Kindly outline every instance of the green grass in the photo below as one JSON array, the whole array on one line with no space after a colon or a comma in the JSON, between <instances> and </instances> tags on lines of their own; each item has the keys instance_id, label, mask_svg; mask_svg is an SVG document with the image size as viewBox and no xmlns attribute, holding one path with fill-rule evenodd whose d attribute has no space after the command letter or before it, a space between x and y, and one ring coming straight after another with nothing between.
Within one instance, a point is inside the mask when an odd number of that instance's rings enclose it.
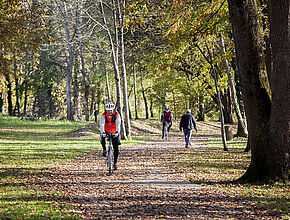
<instances>
[{"instance_id":1,"label":"green grass","mask_svg":"<svg viewBox=\"0 0 290 220\"><path fill-rule=\"evenodd\" d=\"M228 152L223 151L222 140L214 138L209 140L208 146L204 148L193 149L188 153L181 155L177 164L181 170L187 174L187 176L192 182L200 184L205 184L221 191L225 193L233 195L242 199L254 201L258 204L264 206L271 212L279 212L284 219L289 219L289 207L290 189L289 184L277 183L269 185L261 185L241 184L229 183L232 181L236 180L244 174L250 163L250 153L243 152L246 146L246 138L237 138L230 142L228 142Z\"/></svg>"},{"instance_id":2,"label":"green grass","mask_svg":"<svg viewBox=\"0 0 290 220\"><path fill-rule=\"evenodd\" d=\"M49 168L59 163L65 163L90 151L97 147L100 148L99 137L93 132L80 133L76 135L77 131L84 127L87 123L81 123L62 121L46 121L36 122L23 120L13 117L8 117L0 116L0 213L0 219L79 219L77 212L67 204L63 203L57 203L55 199L59 196L54 192L46 192L42 190L40 185L33 184L34 179L49 174Z\"/></svg>"}]
</instances>

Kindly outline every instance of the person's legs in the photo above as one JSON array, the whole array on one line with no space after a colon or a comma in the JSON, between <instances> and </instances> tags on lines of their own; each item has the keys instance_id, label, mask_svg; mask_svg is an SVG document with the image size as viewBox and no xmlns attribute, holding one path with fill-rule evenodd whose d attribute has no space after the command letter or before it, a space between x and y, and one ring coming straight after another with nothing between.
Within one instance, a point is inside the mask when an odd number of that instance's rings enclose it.
<instances>
[{"instance_id":1,"label":"person's legs","mask_svg":"<svg viewBox=\"0 0 290 220\"><path fill-rule=\"evenodd\" d=\"M162 125L163 125L162 128L162 139L164 139L164 137L165 133L164 135L165 122L163 120Z\"/></svg>"},{"instance_id":2,"label":"person's legs","mask_svg":"<svg viewBox=\"0 0 290 220\"><path fill-rule=\"evenodd\" d=\"M187 149L188 145L188 131L190 131L186 129L182 130L184 131L185 142L185 146Z\"/></svg>"},{"instance_id":3,"label":"person's legs","mask_svg":"<svg viewBox=\"0 0 290 220\"><path fill-rule=\"evenodd\" d=\"M172 123L170 121L168 124L168 132L169 132L172 125Z\"/></svg>"},{"instance_id":4,"label":"person's legs","mask_svg":"<svg viewBox=\"0 0 290 220\"><path fill-rule=\"evenodd\" d=\"M106 151L106 138L105 137L101 137L101 140L100 141L104 151L105 149Z\"/></svg>"},{"instance_id":5,"label":"person's legs","mask_svg":"<svg viewBox=\"0 0 290 220\"><path fill-rule=\"evenodd\" d=\"M188 145L192 145L190 143L191 133L192 135L192 130L189 130L188 133Z\"/></svg>"},{"instance_id":6,"label":"person's legs","mask_svg":"<svg viewBox=\"0 0 290 220\"><path fill-rule=\"evenodd\" d=\"M117 164L118 157L119 151L118 144L119 146L119 138L117 137L118 138L113 138L112 143L114 151L114 164Z\"/></svg>"},{"instance_id":7,"label":"person's legs","mask_svg":"<svg viewBox=\"0 0 290 220\"><path fill-rule=\"evenodd\" d=\"M100 141L102 145L103 149L103 156L105 157L107 152L106 151L106 138L105 137L101 137L101 140Z\"/></svg>"}]
</instances>

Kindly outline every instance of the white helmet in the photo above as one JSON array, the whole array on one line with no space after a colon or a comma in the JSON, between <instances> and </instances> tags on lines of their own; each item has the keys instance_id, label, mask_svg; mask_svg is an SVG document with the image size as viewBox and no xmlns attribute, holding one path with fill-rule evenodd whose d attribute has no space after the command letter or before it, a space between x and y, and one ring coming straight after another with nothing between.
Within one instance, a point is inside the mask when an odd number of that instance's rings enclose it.
<instances>
[{"instance_id":1,"label":"white helmet","mask_svg":"<svg viewBox=\"0 0 290 220\"><path fill-rule=\"evenodd\" d=\"M111 102L110 102L106 104L105 105L105 110L114 110L115 108L115 104Z\"/></svg>"}]
</instances>

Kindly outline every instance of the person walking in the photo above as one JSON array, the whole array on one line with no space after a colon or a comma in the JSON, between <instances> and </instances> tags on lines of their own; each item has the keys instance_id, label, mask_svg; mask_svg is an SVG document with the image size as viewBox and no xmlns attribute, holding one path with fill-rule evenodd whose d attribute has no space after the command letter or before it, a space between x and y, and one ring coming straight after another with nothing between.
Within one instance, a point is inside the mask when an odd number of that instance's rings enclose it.
<instances>
[{"instance_id":1,"label":"person walking","mask_svg":"<svg viewBox=\"0 0 290 220\"><path fill-rule=\"evenodd\" d=\"M120 129L121 119L119 114L115 109L115 104L111 102L105 104L105 111L100 117L100 124L101 138L101 142L103 149L103 155L105 158L107 153L106 146L106 139L110 134L112 137L112 143L114 151L114 164L113 166L114 170L117 170L117 163L119 152L120 138L119 133L120 135Z\"/></svg>"},{"instance_id":2,"label":"person walking","mask_svg":"<svg viewBox=\"0 0 290 220\"><path fill-rule=\"evenodd\" d=\"M183 128L183 130L185 139L185 148L188 148L190 144L190 138L192 133L193 127L197 133L196 122L196 121L194 117L191 113L191 110L189 109L187 109L185 114L181 117L180 126L180 130L181 132Z\"/></svg>"},{"instance_id":3,"label":"person walking","mask_svg":"<svg viewBox=\"0 0 290 220\"><path fill-rule=\"evenodd\" d=\"M165 109L162 113L161 116L161 122L163 126L162 131L162 139L164 139L164 129L166 122L168 125L167 132L168 130L168 133L172 125L172 113L169 109L169 106L167 105L166 104Z\"/></svg>"}]
</instances>

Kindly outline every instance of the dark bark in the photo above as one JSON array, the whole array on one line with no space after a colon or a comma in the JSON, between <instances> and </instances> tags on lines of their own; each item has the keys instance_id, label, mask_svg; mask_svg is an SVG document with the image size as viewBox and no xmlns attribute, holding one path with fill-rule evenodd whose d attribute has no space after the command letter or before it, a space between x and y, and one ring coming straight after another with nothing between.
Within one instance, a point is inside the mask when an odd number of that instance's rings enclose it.
<instances>
[{"instance_id":1,"label":"dark bark","mask_svg":"<svg viewBox=\"0 0 290 220\"><path fill-rule=\"evenodd\" d=\"M13 111L12 96L12 87L9 75L6 75L7 87L7 93L8 109L8 114L9 116L13 116Z\"/></svg>"},{"instance_id":2,"label":"dark bark","mask_svg":"<svg viewBox=\"0 0 290 220\"><path fill-rule=\"evenodd\" d=\"M153 105L153 100L151 97L150 102L150 108L151 118L154 118Z\"/></svg>"},{"instance_id":3,"label":"dark bark","mask_svg":"<svg viewBox=\"0 0 290 220\"><path fill-rule=\"evenodd\" d=\"M0 92L0 114L2 114L4 110L4 103L3 94L4 93Z\"/></svg>"},{"instance_id":4,"label":"dark bark","mask_svg":"<svg viewBox=\"0 0 290 220\"><path fill-rule=\"evenodd\" d=\"M231 98L230 97L229 90L226 91L228 92L221 92L221 98L223 105L224 121L225 124L231 124L233 123L232 114Z\"/></svg>"},{"instance_id":5,"label":"dark bark","mask_svg":"<svg viewBox=\"0 0 290 220\"><path fill-rule=\"evenodd\" d=\"M15 88L15 104L13 112L13 115L18 115L20 112L20 102L19 81L17 74L17 67L18 67L15 61L14 66L14 72ZM15 57L14 58L15 60Z\"/></svg>"},{"instance_id":6,"label":"dark bark","mask_svg":"<svg viewBox=\"0 0 290 220\"><path fill-rule=\"evenodd\" d=\"M140 69L140 73L141 85L143 98L145 106L146 119L149 119L149 115L148 108L147 100L144 87L143 82L143 74L141 68Z\"/></svg>"},{"instance_id":7,"label":"dark bark","mask_svg":"<svg viewBox=\"0 0 290 220\"><path fill-rule=\"evenodd\" d=\"M289 0L270 0L270 40L272 48L273 66L270 80L271 84L272 98L272 107L269 127L270 131L270 140L268 150L268 154L270 158L269 163L269 169L267 174L273 179L277 178L285 181L289 180L289 150L290 130L289 126L290 122L290 94L289 90L290 86L290 25L290 4Z\"/></svg>"},{"instance_id":8,"label":"dark bark","mask_svg":"<svg viewBox=\"0 0 290 220\"><path fill-rule=\"evenodd\" d=\"M200 121L204 121L205 119L205 112L204 103L204 99L202 95L198 98L198 111L197 120Z\"/></svg>"},{"instance_id":9,"label":"dark bark","mask_svg":"<svg viewBox=\"0 0 290 220\"><path fill-rule=\"evenodd\" d=\"M26 79L24 82L24 97L23 112L23 117L25 117L27 113L26 110L27 112L27 107L28 93L28 87L27 89L28 85Z\"/></svg>"},{"instance_id":10,"label":"dark bark","mask_svg":"<svg viewBox=\"0 0 290 220\"><path fill-rule=\"evenodd\" d=\"M264 65L262 49L261 35L259 29L256 4L256 0L245 1L233 0L229 1L230 17L232 22L240 76L246 115L248 123L249 138L249 142L252 153L251 159L251 163L244 176L238 180L242 182L262 182L279 179L286 181L289 177L289 129L288 125L289 121L289 105L290 101L289 96L289 67L289 1L282 0L278 1L271 1L273 5L271 14L272 16L270 21L271 27L271 39L273 54L273 59L275 66L271 75L272 95L272 105L268 94L262 81L264 76Z\"/></svg>"}]
</instances>

